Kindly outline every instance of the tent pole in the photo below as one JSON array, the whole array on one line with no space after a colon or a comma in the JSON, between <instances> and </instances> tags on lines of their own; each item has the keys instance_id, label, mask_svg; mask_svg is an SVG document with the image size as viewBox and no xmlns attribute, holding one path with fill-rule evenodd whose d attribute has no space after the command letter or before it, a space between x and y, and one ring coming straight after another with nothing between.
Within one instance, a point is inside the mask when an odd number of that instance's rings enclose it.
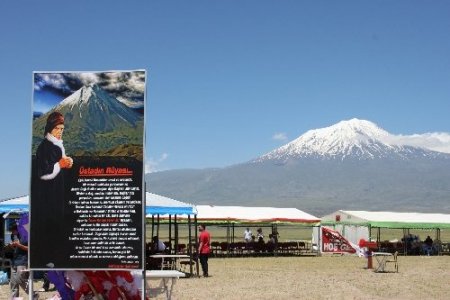
<instances>
[{"instance_id":1,"label":"tent pole","mask_svg":"<svg viewBox=\"0 0 450 300\"><path fill-rule=\"evenodd\" d=\"M436 236L435 241L437 245L437 255L440 255L441 253L441 241L440 232L440 228L436 228Z\"/></svg>"},{"instance_id":2,"label":"tent pole","mask_svg":"<svg viewBox=\"0 0 450 300\"><path fill-rule=\"evenodd\" d=\"M174 245L175 254L179 253L178 252L178 243L179 235L178 228L177 215L174 215L175 236Z\"/></svg>"},{"instance_id":3,"label":"tent pole","mask_svg":"<svg viewBox=\"0 0 450 300\"><path fill-rule=\"evenodd\" d=\"M410 236L411 236L410 229L408 227L407 231L407 235Z\"/></svg>"},{"instance_id":4,"label":"tent pole","mask_svg":"<svg viewBox=\"0 0 450 300\"><path fill-rule=\"evenodd\" d=\"M192 232L191 225L191 218L189 214L188 217L188 235L187 254L189 255L190 267L189 271L191 277L193 274L193 262L192 247L191 230Z\"/></svg>"},{"instance_id":5,"label":"tent pole","mask_svg":"<svg viewBox=\"0 0 450 300\"><path fill-rule=\"evenodd\" d=\"M234 243L235 235L235 225L233 222L232 227L232 234L231 243Z\"/></svg>"},{"instance_id":6,"label":"tent pole","mask_svg":"<svg viewBox=\"0 0 450 300\"><path fill-rule=\"evenodd\" d=\"M169 249L171 254L173 254L172 239L172 215L169 214Z\"/></svg>"},{"instance_id":7,"label":"tent pole","mask_svg":"<svg viewBox=\"0 0 450 300\"><path fill-rule=\"evenodd\" d=\"M322 233L322 226L318 226L318 234L317 238L318 244L317 243L318 252L318 256L322 256L322 239L321 241Z\"/></svg>"},{"instance_id":8,"label":"tent pole","mask_svg":"<svg viewBox=\"0 0 450 300\"><path fill-rule=\"evenodd\" d=\"M152 215L152 227L150 240L152 240L152 239L154 235L154 230L155 232L154 227L155 223L154 225L155 219L153 213Z\"/></svg>"},{"instance_id":9,"label":"tent pole","mask_svg":"<svg viewBox=\"0 0 450 300\"><path fill-rule=\"evenodd\" d=\"M197 227L197 217L198 216L194 215L194 225L195 239L194 243L195 247L195 252L199 251L198 250L198 244ZM197 277L199 277L199 260L197 256L196 263L196 267Z\"/></svg>"},{"instance_id":10,"label":"tent pole","mask_svg":"<svg viewBox=\"0 0 450 300\"><path fill-rule=\"evenodd\" d=\"M379 246L378 250L380 250L381 233L380 227L378 227L377 230L377 245L379 245L378 248Z\"/></svg>"},{"instance_id":11,"label":"tent pole","mask_svg":"<svg viewBox=\"0 0 450 300\"><path fill-rule=\"evenodd\" d=\"M231 241L230 232L230 224L228 221L227 226L227 256L229 256L230 252L230 245Z\"/></svg>"},{"instance_id":12,"label":"tent pole","mask_svg":"<svg viewBox=\"0 0 450 300\"><path fill-rule=\"evenodd\" d=\"M274 254L276 257L278 253L278 236L279 238L278 229L278 224L274 223L272 223L272 234L275 241L275 245Z\"/></svg>"},{"instance_id":13,"label":"tent pole","mask_svg":"<svg viewBox=\"0 0 450 300\"><path fill-rule=\"evenodd\" d=\"M405 257L407 254L407 239L406 234L407 236L406 230L407 229L403 228L403 247Z\"/></svg>"},{"instance_id":14,"label":"tent pole","mask_svg":"<svg viewBox=\"0 0 450 300\"><path fill-rule=\"evenodd\" d=\"M157 225L156 234L159 238L160 223L160 216L158 213L157 218Z\"/></svg>"}]
</instances>

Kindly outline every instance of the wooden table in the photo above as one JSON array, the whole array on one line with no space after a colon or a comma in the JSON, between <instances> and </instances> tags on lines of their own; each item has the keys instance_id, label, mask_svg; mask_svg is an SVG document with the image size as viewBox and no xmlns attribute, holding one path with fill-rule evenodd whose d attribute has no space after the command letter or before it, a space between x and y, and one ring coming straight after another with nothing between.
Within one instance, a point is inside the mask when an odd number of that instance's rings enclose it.
<instances>
[{"instance_id":1,"label":"wooden table","mask_svg":"<svg viewBox=\"0 0 450 300\"><path fill-rule=\"evenodd\" d=\"M372 252L372 256L375 257L376 260L378 264L376 270L375 268L374 272L384 272L385 270L386 262L388 258L393 256L393 254L392 253L380 252Z\"/></svg>"},{"instance_id":2,"label":"wooden table","mask_svg":"<svg viewBox=\"0 0 450 300\"><path fill-rule=\"evenodd\" d=\"M181 277L185 277L185 274L179 271L173 270L149 270L145 272L146 282L146 290L148 295L152 293L150 286L150 280L161 280L159 287L166 295L166 299L171 299L173 288L176 283L176 280ZM170 280L170 289L168 284Z\"/></svg>"},{"instance_id":3,"label":"wooden table","mask_svg":"<svg viewBox=\"0 0 450 300\"><path fill-rule=\"evenodd\" d=\"M165 269L164 268L164 267L168 267L170 269L180 270L181 268L179 265L179 260L182 259L190 259L190 255L180 254L156 254L149 257L154 258L161 259L161 270ZM169 261L173 260L174 264L168 264L166 261L169 260Z\"/></svg>"}]
</instances>

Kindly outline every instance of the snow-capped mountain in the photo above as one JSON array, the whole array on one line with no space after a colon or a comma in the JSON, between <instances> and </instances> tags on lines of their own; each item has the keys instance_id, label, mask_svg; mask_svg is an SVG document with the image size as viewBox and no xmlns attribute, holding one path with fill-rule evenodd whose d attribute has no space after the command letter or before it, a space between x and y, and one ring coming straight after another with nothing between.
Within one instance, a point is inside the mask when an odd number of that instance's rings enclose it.
<instances>
[{"instance_id":1,"label":"snow-capped mountain","mask_svg":"<svg viewBox=\"0 0 450 300\"><path fill-rule=\"evenodd\" d=\"M138 126L143 122L143 115L125 105L95 84L94 85L84 86L66 98L48 112L33 121L33 146L35 148L43 137L43 131L48 115L54 111L57 111L63 114L65 118L65 129L63 138L65 142L66 151L70 153L94 152L98 153L112 150L124 144L133 144L142 145L142 126Z\"/></svg>"},{"instance_id":2,"label":"snow-capped mountain","mask_svg":"<svg viewBox=\"0 0 450 300\"><path fill-rule=\"evenodd\" d=\"M186 170L175 170L146 174L147 185L152 192L181 200L202 204L295 207L319 216L339 209L358 210L372 210L432 212L450 212L450 204L448 200L450 188L450 154L444 153L448 148L447 133L406 136L393 135L368 121L354 119L340 122L330 127L308 131L297 139L254 160L220 169ZM444 152L431 151L438 148Z\"/></svg>"},{"instance_id":3,"label":"snow-capped mountain","mask_svg":"<svg viewBox=\"0 0 450 300\"><path fill-rule=\"evenodd\" d=\"M328 127L319 129L311 130L307 132L291 142L264 155L256 159L255 162L260 162L270 160L286 161L290 159L306 158L310 157L326 159L344 159L348 158L357 159L364 159L383 158L395 156L405 159L414 156L434 156L438 153L419 147L413 147L409 145L396 143L395 136L382 129L370 121L355 119L343 121Z\"/></svg>"},{"instance_id":4,"label":"snow-capped mountain","mask_svg":"<svg viewBox=\"0 0 450 300\"><path fill-rule=\"evenodd\" d=\"M95 122L98 129L105 130L111 130L121 123L126 122L131 126L135 126L136 122L142 118L134 111L96 85L91 85L89 86L84 86L63 100L54 110L63 112L70 117L74 120L81 119L91 119L90 122Z\"/></svg>"}]
</instances>

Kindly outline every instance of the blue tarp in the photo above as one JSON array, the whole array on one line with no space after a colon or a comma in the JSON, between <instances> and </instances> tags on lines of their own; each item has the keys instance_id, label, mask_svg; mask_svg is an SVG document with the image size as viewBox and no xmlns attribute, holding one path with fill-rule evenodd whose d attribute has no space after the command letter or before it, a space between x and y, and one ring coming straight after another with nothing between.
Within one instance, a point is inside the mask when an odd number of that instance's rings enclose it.
<instances>
[{"instance_id":1,"label":"blue tarp","mask_svg":"<svg viewBox=\"0 0 450 300\"><path fill-rule=\"evenodd\" d=\"M23 197L19 197L5 200L0 202L0 213L6 213L14 211L23 212L27 212L28 210L29 197L27 196L21 196Z\"/></svg>"},{"instance_id":2,"label":"blue tarp","mask_svg":"<svg viewBox=\"0 0 450 300\"><path fill-rule=\"evenodd\" d=\"M147 192L146 195L146 213L147 217L154 215L196 215L197 211L194 205L189 204L169 198Z\"/></svg>"},{"instance_id":3,"label":"blue tarp","mask_svg":"<svg viewBox=\"0 0 450 300\"><path fill-rule=\"evenodd\" d=\"M147 217L158 214L163 215L196 215L197 213L195 206L172 199L158 195L146 192L146 203L145 212ZM28 211L29 197L24 195L23 197L19 197L5 200L0 202L0 213L5 213L13 211L20 211L24 212Z\"/></svg>"},{"instance_id":4,"label":"blue tarp","mask_svg":"<svg viewBox=\"0 0 450 300\"><path fill-rule=\"evenodd\" d=\"M13 211L21 211L25 212L28 211L28 205L0 205L0 213L5 213Z\"/></svg>"},{"instance_id":5,"label":"blue tarp","mask_svg":"<svg viewBox=\"0 0 450 300\"><path fill-rule=\"evenodd\" d=\"M146 207L146 215L158 215L156 214L165 215L183 215L181 214L191 215L195 214L192 207L174 207L154 206L148 206L150 207Z\"/></svg>"}]
</instances>

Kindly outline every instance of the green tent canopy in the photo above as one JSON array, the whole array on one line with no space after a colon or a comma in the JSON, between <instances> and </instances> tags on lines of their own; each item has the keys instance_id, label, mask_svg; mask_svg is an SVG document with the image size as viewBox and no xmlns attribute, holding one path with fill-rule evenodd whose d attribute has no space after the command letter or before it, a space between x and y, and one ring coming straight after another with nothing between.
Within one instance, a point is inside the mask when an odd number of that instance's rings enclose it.
<instances>
[{"instance_id":1,"label":"green tent canopy","mask_svg":"<svg viewBox=\"0 0 450 300\"><path fill-rule=\"evenodd\" d=\"M428 213L391 212L380 212L358 211L352 211L340 210L321 218L321 225L336 225L340 224L345 225L352 225L367 226L381 228L415 229L450 229L450 214Z\"/></svg>"}]
</instances>

